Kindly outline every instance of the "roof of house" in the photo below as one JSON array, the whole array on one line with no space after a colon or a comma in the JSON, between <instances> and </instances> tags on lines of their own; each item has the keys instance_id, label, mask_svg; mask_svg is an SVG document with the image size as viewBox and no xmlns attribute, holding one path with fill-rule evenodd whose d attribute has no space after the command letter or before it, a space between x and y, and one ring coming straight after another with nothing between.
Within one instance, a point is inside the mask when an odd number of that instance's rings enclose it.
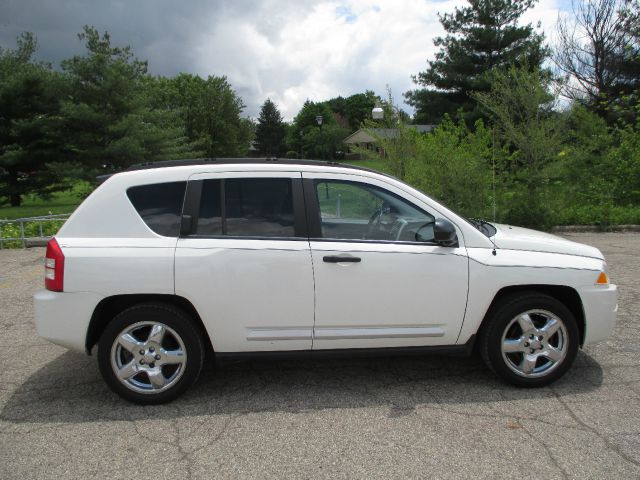
<instances>
[{"instance_id":1,"label":"roof of house","mask_svg":"<svg viewBox=\"0 0 640 480\"><path fill-rule=\"evenodd\" d=\"M378 138L389 139L398 137L399 129L395 128L379 128L365 129L361 128L344 139L343 143L351 144L368 143L375 143ZM426 133L431 131L436 126L432 125L408 125L404 128L416 130L421 133Z\"/></svg>"}]
</instances>

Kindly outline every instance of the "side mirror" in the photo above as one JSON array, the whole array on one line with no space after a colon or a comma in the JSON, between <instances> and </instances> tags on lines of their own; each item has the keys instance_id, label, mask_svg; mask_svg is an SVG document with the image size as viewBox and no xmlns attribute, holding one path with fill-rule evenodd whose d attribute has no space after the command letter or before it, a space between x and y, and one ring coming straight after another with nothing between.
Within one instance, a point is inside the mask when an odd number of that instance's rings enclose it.
<instances>
[{"instance_id":1,"label":"side mirror","mask_svg":"<svg viewBox=\"0 0 640 480\"><path fill-rule=\"evenodd\" d=\"M434 241L438 244L442 246L449 247L458 247L458 241L456 231L454 226L451 222L446 219L442 218L435 219L433 230L434 228Z\"/></svg>"},{"instance_id":2,"label":"side mirror","mask_svg":"<svg viewBox=\"0 0 640 480\"><path fill-rule=\"evenodd\" d=\"M434 243L434 222L429 222L419 227L415 234L415 240L418 242L423 242Z\"/></svg>"}]
</instances>

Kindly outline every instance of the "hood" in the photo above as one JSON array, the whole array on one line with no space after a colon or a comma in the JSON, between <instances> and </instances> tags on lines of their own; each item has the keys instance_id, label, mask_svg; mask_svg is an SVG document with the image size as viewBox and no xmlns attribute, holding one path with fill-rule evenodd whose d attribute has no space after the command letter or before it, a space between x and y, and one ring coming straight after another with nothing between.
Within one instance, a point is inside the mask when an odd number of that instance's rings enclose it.
<instances>
[{"instance_id":1,"label":"hood","mask_svg":"<svg viewBox=\"0 0 640 480\"><path fill-rule=\"evenodd\" d=\"M603 255L597 248L575 242L550 234L530 229L501 224L491 224L496 227L497 233L491 238L495 243L498 248L506 249L556 253L581 256L600 259L604 259Z\"/></svg>"}]
</instances>

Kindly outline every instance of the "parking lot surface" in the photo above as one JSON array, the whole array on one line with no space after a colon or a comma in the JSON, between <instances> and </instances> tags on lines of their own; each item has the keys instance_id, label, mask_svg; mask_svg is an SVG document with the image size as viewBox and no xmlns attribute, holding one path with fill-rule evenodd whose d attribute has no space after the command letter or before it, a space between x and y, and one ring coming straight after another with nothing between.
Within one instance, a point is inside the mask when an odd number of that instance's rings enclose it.
<instances>
[{"instance_id":1,"label":"parking lot surface","mask_svg":"<svg viewBox=\"0 0 640 480\"><path fill-rule=\"evenodd\" d=\"M126 403L108 390L100 376L95 358L46 343L35 334L31 296L43 285L42 249L0 250L0 479L99 478L475 478L640 478L640 233L565 234L568 238L599 247L608 259L612 281L619 286L619 313L617 329L609 340L584 349L567 375L551 387L536 390L516 389L502 384L486 369L479 358L420 357L332 360L251 362L218 368L208 365L197 385L176 401L164 406L141 407Z\"/></svg>"}]
</instances>

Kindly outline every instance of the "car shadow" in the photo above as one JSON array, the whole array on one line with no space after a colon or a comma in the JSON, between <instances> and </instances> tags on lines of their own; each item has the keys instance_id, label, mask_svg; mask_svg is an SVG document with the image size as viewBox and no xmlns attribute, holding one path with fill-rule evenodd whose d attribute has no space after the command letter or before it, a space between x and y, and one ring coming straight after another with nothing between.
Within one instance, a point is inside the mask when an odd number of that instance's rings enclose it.
<instances>
[{"instance_id":1,"label":"car shadow","mask_svg":"<svg viewBox=\"0 0 640 480\"><path fill-rule=\"evenodd\" d=\"M401 416L410 414L420 406L464 411L471 404L484 404L488 409L522 399L533 400L593 391L601 385L603 374L601 366L587 354L580 352L572 369L551 388L521 389L506 385L493 376L476 356L466 358L438 356L370 358L365 359L252 361L219 367L207 365L196 385L174 402L157 406L138 406L122 400L108 389L100 376L95 358L67 351L34 373L11 394L0 414L0 420L16 423L75 423L117 420L168 419L192 416L270 412L303 412L326 409L348 409L377 406L388 407L388 416Z\"/></svg>"}]
</instances>

